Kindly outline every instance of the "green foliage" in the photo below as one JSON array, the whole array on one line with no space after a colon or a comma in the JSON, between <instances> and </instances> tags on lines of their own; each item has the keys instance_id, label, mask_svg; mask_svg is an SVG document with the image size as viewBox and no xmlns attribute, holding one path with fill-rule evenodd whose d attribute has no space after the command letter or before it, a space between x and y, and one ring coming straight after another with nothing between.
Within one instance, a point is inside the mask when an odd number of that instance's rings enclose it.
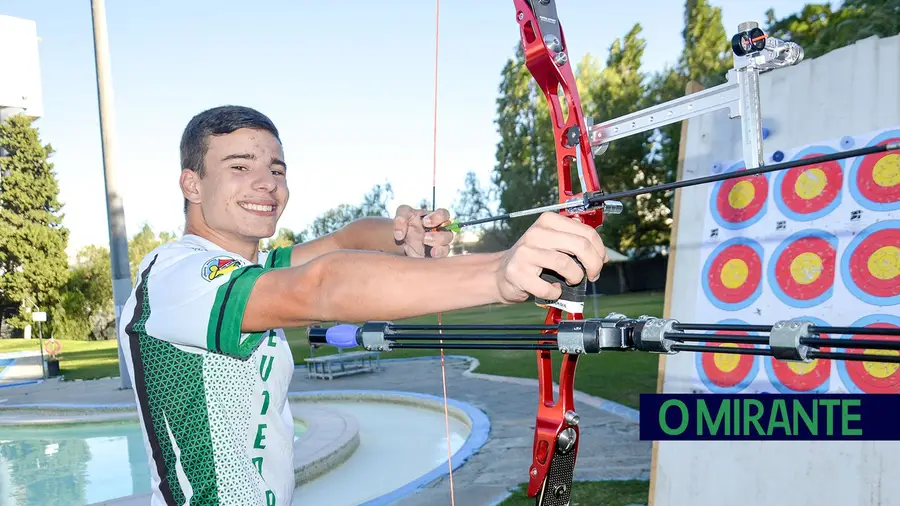
<instances>
[{"instance_id":1,"label":"green foliage","mask_svg":"<svg viewBox=\"0 0 900 506\"><path fill-rule=\"evenodd\" d=\"M806 58L815 58L831 51L848 45L871 36L886 37L900 34L900 0L845 0L839 9L833 10L829 3L815 4L806 4L801 11L781 19L776 19L773 8L767 11L767 31L774 36L795 42L803 47Z\"/></svg>"},{"instance_id":2,"label":"green foliage","mask_svg":"<svg viewBox=\"0 0 900 506\"><path fill-rule=\"evenodd\" d=\"M38 129L32 126L33 120L23 115L15 115L0 124L0 148L9 154L0 158L0 252L0 307L18 306L26 309L8 320L11 327L21 329L30 323L30 314L34 309L33 304L45 311L60 300L60 292L67 280L67 256L65 252L69 232L62 224L62 205L58 199L59 188L53 165L48 161L53 152L52 146L41 143Z\"/></svg>"},{"instance_id":3,"label":"green foliage","mask_svg":"<svg viewBox=\"0 0 900 506\"><path fill-rule=\"evenodd\" d=\"M388 182L383 188L380 184L373 187L369 192L364 195L362 204L356 206L347 204L342 204L318 216L309 227L295 238L295 242L302 242L329 234L357 219L370 216L394 216L388 209L387 202L394 197L392 186Z\"/></svg>"},{"instance_id":4,"label":"green foliage","mask_svg":"<svg viewBox=\"0 0 900 506\"><path fill-rule=\"evenodd\" d=\"M80 250L68 272L68 277L59 302L53 307L51 324L54 337L58 339L85 340L102 340L115 338L115 317L113 304L112 281L110 254L107 247L90 245ZM154 233L149 224L144 224L141 230L130 239L128 245L131 276L135 280L140 262L158 246L176 239L176 234L168 232Z\"/></svg>"}]
</instances>

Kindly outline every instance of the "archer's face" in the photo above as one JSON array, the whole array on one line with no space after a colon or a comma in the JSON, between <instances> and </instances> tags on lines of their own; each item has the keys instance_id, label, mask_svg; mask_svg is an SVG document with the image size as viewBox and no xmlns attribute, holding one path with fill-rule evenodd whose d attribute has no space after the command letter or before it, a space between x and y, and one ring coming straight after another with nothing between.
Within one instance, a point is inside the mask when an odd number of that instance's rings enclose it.
<instances>
[{"instance_id":1,"label":"archer's face","mask_svg":"<svg viewBox=\"0 0 900 506\"><path fill-rule=\"evenodd\" d=\"M208 138L208 149L205 158L205 175L202 179L192 173L196 190L194 197L189 199L200 204L202 219L215 233L254 243L275 234L277 223L289 198L283 150L279 141L271 134L262 130L240 129L232 133Z\"/></svg>"}]
</instances>

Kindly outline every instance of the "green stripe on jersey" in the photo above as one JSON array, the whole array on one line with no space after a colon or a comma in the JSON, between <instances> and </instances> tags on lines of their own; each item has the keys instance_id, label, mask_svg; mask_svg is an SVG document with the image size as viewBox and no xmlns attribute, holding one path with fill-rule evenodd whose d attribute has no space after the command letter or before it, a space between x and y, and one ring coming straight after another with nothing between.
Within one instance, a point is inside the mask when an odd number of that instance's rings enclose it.
<instances>
[{"instance_id":1,"label":"green stripe on jersey","mask_svg":"<svg viewBox=\"0 0 900 506\"><path fill-rule=\"evenodd\" d=\"M207 348L211 351L243 359L248 358L264 337L264 332L250 334L242 341L241 325L244 312L252 289L256 281L266 270L259 265L249 265L233 271L228 282L220 286L216 293L216 297L211 309L207 332Z\"/></svg>"}]
</instances>

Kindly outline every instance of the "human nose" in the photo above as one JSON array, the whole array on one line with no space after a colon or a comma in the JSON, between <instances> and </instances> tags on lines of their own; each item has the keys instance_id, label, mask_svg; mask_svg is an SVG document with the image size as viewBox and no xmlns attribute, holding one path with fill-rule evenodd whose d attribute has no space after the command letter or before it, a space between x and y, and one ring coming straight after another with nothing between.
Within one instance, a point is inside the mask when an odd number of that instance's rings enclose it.
<instances>
[{"instance_id":1,"label":"human nose","mask_svg":"<svg viewBox=\"0 0 900 506\"><path fill-rule=\"evenodd\" d=\"M271 171L268 170L258 171L253 184L254 189L264 191L269 193L274 192L277 187L277 183Z\"/></svg>"}]
</instances>

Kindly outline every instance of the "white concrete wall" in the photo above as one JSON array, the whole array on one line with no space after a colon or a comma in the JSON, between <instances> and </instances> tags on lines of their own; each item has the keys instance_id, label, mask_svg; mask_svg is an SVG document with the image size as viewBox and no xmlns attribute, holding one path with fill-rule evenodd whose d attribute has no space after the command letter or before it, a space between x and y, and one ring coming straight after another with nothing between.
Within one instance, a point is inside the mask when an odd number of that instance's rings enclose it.
<instances>
[{"instance_id":1,"label":"white concrete wall","mask_svg":"<svg viewBox=\"0 0 900 506\"><path fill-rule=\"evenodd\" d=\"M34 21L4 15L0 15L0 108L16 108L25 109L26 114L33 117L43 117L43 102L38 43L37 27Z\"/></svg>"},{"instance_id":2,"label":"white concrete wall","mask_svg":"<svg viewBox=\"0 0 900 506\"><path fill-rule=\"evenodd\" d=\"M653 506L740 506L744 505L875 506L900 505L900 442L660 442L653 477ZM770 156L775 149L788 150L808 144L900 125L900 35L886 39L870 38L792 67L777 70L761 75L761 93L763 122L773 128L773 133L765 140L767 163L772 163ZM710 321L694 307L702 263L700 251L708 205L708 186L683 189L678 220L676 264L674 271L671 310L673 317L686 322ZM710 175L713 164L741 159L739 120L730 120L724 112L689 120L683 178ZM666 358L664 393L689 391L688 379L694 366L694 353L684 353ZM883 311L898 315L898 307L884 307Z\"/></svg>"}]
</instances>

